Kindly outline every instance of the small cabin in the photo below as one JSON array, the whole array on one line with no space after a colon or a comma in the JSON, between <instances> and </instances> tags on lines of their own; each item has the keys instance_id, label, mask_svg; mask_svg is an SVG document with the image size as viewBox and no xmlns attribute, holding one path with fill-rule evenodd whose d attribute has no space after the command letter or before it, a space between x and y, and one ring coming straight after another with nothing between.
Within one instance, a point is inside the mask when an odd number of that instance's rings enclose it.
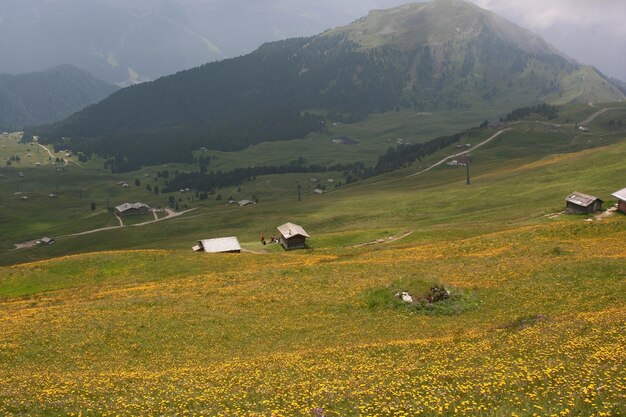
<instances>
[{"instance_id":1,"label":"small cabin","mask_svg":"<svg viewBox=\"0 0 626 417\"><path fill-rule=\"evenodd\" d=\"M122 216L135 215L142 214L146 214L151 212L151 208L147 204L141 203L125 203L115 207L115 212Z\"/></svg>"},{"instance_id":2,"label":"small cabin","mask_svg":"<svg viewBox=\"0 0 626 417\"><path fill-rule=\"evenodd\" d=\"M574 192L566 198L566 214L583 214L592 213L601 210L602 205L603 201L597 197L578 192Z\"/></svg>"},{"instance_id":3,"label":"small cabin","mask_svg":"<svg viewBox=\"0 0 626 417\"><path fill-rule=\"evenodd\" d=\"M618 210L623 213L626 213L626 188L623 189L612 194L612 196L616 197L618 200Z\"/></svg>"},{"instance_id":4,"label":"small cabin","mask_svg":"<svg viewBox=\"0 0 626 417\"><path fill-rule=\"evenodd\" d=\"M240 243L236 237L226 237L222 238L218 238L199 240L197 245L192 247L193 250L197 252L214 253L241 253L241 248Z\"/></svg>"},{"instance_id":5,"label":"small cabin","mask_svg":"<svg viewBox=\"0 0 626 417\"><path fill-rule=\"evenodd\" d=\"M310 237L308 233L300 226L296 224L290 223L286 223L276 228L280 234L280 242L285 250L302 249L306 248L306 239Z\"/></svg>"},{"instance_id":6,"label":"small cabin","mask_svg":"<svg viewBox=\"0 0 626 417\"><path fill-rule=\"evenodd\" d=\"M238 203L240 207L248 206L256 204L254 202L254 201L244 199L244 200L239 201Z\"/></svg>"},{"instance_id":7,"label":"small cabin","mask_svg":"<svg viewBox=\"0 0 626 417\"><path fill-rule=\"evenodd\" d=\"M37 241L37 243L46 245L50 245L54 243L55 241L55 239L50 237L43 237Z\"/></svg>"}]
</instances>

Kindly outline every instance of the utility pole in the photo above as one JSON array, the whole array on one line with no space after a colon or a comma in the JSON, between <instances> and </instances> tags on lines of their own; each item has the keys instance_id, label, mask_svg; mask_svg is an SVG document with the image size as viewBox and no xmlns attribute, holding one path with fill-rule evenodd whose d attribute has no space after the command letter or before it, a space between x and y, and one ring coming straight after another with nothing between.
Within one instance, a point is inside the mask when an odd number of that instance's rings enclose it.
<instances>
[{"instance_id":1,"label":"utility pole","mask_svg":"<svg viewBox=\"0 0 626 417\"><path fill-rule=\"evenodd\" d=\"M470 185L470 155L468 154L466 154L466 177L467 175L466 181L466 185Z\"/></svg>"},{"instance_id":2,"label":"utility pole","mask_svg":"<svg viewBox=\"0 0 626 417\"><path fill-rule=\"evenodd\" d=\"M297 186L298 200L300 203L301 199L301 186L299 180L296 180Z\"/></svg>"}]
</instances>

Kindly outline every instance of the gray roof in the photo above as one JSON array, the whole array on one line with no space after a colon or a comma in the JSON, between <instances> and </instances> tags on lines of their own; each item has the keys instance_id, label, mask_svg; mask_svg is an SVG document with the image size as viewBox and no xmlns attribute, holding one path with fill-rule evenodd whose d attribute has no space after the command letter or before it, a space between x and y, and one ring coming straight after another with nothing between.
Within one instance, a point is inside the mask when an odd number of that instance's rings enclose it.
<instances>
[{"instance_id":1,"label":"gray roof","mask_svg":"<svg viewBox=\"0 0 626 417\"><path fill-rule=\"evenodd\" d=\"M240 201L237 203L241 206L251 205L255 203L254 202L250 200L245 200L245 199Z\"/></svg>"},{"instance_id":2,"label":"gray roof","mask_svg":"<svg viewBox=\"0 0 626 417\"><path fill-rule=\"evenodd\" d=\"M197 241L199 244L206 253L219 253L235 251L240 251L241 249L240 243L236 237L226 237L224 238L206 239Z\"/></svg>"},{"instance_id":3,"label":"gray roof","mask_svg":"<svg viewBox=\"0 0 626 417\"><path fill-rule=\"evenodd\" d=\"M566 201L577 205L583 207L587 207L593 203L598 200L602 201L597 197L578 192L574 192L567 197Z\"/></svg>"},{"instance_id":4,"label":"gray roof","mask_svg":"<svg viewBox=\"0 0 626 417\"><path fill-rule=\"evenodd\" d=\"M288 223L282 225L277 227L278 231L280 232L283 237L288 238L299 235L309 238L309 234L299 225L288 222Z\"/></svg>"},{"instance_id":5,"label":"gray roof","mask_svg":"<svg viewBox=\"0 0 626 417\"><path fill-rule=\"evenodd\" d=\"M626 201L626 188L623 189L618 191L612 194L612 196L613 196L619 199L619 200Z\"/></svg>"},{"instance_id":6,"label":"gray roof","mask_svg":"<svg viewBox=\"0 0 626 417\"><path fill-rule=\"evenodd\" d=\"M119 212L123 212L132 209L138 209L145 208L150 209L150 208L147 204L141 203L125 203L121 205L120 205L114 208Z\"/></svg>"}]
</instances>

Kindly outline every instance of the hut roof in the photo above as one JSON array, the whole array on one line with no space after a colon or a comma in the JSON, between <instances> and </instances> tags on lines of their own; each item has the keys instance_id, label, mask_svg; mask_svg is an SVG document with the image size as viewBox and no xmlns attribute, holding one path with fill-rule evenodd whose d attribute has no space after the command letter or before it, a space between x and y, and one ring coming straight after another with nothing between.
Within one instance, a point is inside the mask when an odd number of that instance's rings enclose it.
<instances>
[{"instance_id":1,"label":"hut roof","mask_svg":"<svg viewBox=\"0 0 626 417\"><path fill-rule=\"evenodd\" d=\"M130 209L138 209L145 208L150 209L150 208L147 204L141 203L125 203L121 205L120 205L114 208L119 212L123 212L126 211Z\"/></svg>"},{"instance_id":2,"label":"hut roof","mask_svg":"<svg viewBox=\"0 0 626 417\"><path fill-rule=\"evenodd\" d=\"M241 249L240 243L236 237L226 237L222 238L218 238L199 240L198 243L202 250L207 253L219 253L236 251L240 251Z\"/></svg>"},{"instance_id":3,"label":"hut roof","mask_svg":"<svg viewBox=\"0 0 626 417\"><path fill-rule=\"evenodd\" d=\"M309 234L299 225L288 222L288 223L282 225L277 227L278 231L280 232L282 236L286 238L290 238L299 235L309 238Z\"/></svg>"},{"instance_id":4,"label":"hut roof","mask_svg":"<svg viewBox=\"0 0 626 417\"><path fill-rule=\"evenodd\" d=\"M593 203L598 200L602 201L597 197L578 192L574 192L567 197L566 201L577 205L583 207L587 207Z\"/></svg>"},{"instance_id":5,"label":"hut roof","mask_svg":"<svg viewBox=\"0 0 626 417\"><path fill-rule=\"evenodd\" d=\"M619 200L626 201L626 188L623 189L618 191L612 194L612 196L613 196L619 199Z\"/></svg>"},{"instance_id":6,"label":"hut roof","mask_svg":"<svg viewBox=\"0 0 626 417\"><path fill-rule=\"evenodd\" d=\"M244 200L239 201L238 204L241 206L253 205L254 203L253 201L244 199Z\"/></svg>"}]
</instances>

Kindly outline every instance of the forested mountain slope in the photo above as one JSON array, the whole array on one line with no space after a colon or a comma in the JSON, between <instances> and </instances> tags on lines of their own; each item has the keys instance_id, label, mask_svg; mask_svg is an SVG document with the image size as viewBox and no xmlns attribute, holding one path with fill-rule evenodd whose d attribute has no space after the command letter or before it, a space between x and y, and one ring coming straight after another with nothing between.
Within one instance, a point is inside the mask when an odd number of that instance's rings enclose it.
<instances>
[{"instance_id":1,"label":"forested mountain slope","mask_svg":"<svg viewBox=\"0 0 626 417\"><path fill-rule=\"evenodd\" d=\"M132 169L144 164L191 160L191 150L202 146L220 150L238 150L264 141L293 139L324 128L323 118L346 122L356 121L371 113L406 108L426 111L480 107L509 110L520 106L542 102L575 102L597 100L618 100L624 97L620 90L591 68L582 66L562 55L539 37L487 11L461 0L437 0L431 3L412 4L385 11L376 11L354 23L313 37L292 39L265 44L249 55L205 65L148 83L123 89L102 102L74 115L63 122L37 130L46 141L59 143L64 136L63 147L116 157L118 170Z\"/></svg>"}]
</instances>

